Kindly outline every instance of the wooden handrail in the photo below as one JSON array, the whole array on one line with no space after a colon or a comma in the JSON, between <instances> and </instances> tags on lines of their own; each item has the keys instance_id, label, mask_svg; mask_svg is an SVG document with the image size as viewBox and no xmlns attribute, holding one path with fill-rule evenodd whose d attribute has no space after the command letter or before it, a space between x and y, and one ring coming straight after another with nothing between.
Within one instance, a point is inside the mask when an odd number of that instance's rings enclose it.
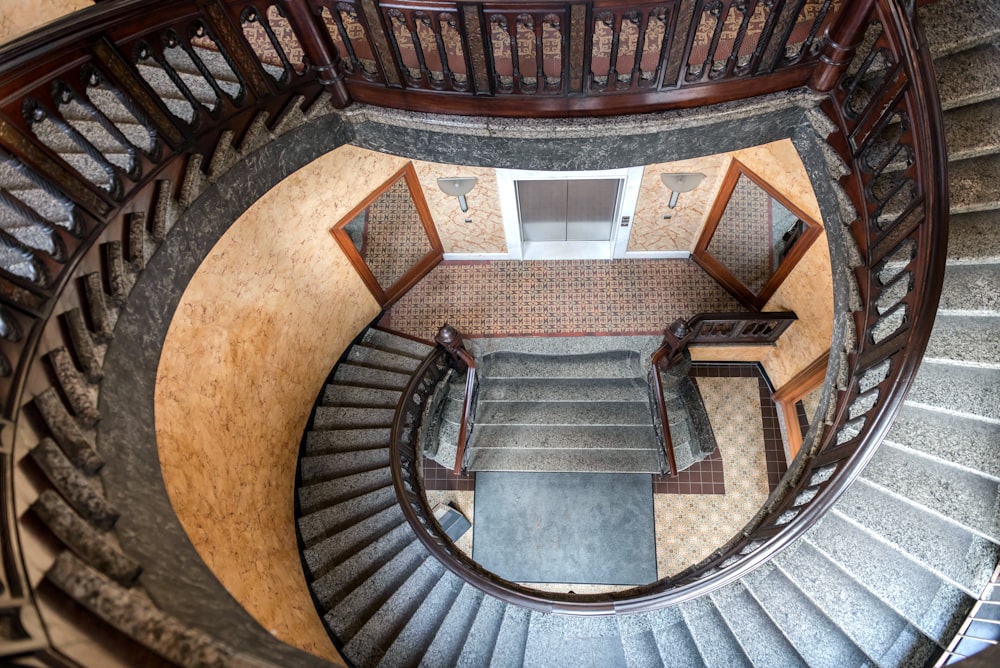
<instances>
[{"instance_id":1,"label":"wooden handrail","mask_svg":"<svg viewBox=\"0 0 1000 668\"><path fill-rule=\"evenodd\" d=\"M464 461L467 445L472 432L475 402L478 386L478 381L475 358L465 349L463 336L457 330L445 323L435 336L435 341L447 351L456 369L466 374L462 416L458 438L455 464L453 470L456 475L464 471Z\"/></svg>"},{"instance_id":2,"label":"wooden handrail","mask_svg":"<svg viewBox=\"0 0 1000 668\"><path fill-rule=\"evenodd\" d=\"M651 363L651 377L653 397L661 427L660 432L667 464L671 475L677 475L678 472L672 438L669 427L669 418L664 397L660 367L664 355L656 356L664 349L660 348L653 356Z\"/></svg>"}]
</instances>

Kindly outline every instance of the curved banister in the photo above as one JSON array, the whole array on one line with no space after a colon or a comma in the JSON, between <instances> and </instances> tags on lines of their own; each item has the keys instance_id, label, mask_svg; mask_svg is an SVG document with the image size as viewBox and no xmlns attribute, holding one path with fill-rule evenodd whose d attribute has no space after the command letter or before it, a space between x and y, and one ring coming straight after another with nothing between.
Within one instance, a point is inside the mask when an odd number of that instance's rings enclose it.
<instances>
[{"instance_id":1,"label":"curved banister","mask_svg":"<svg viewBox=\"0 0 1000 668\"><path fill-rule=\"evenodd\" d=\"M812 73L819 49L806 48L788 62L782 55L795 23L770 21L742 70L737 47L721 61L709 53L697 75L690 65L697 20L679 15L680 2L611 4L612 24L619 26L626 12L669 7L669 25L689 41L663 45L653 88L639 86L643 66L633 63L632 78L619 91L595 86L589 45L597 21L592 4L561 5L584 26L582 40L568 40L561 91L505 91L493 65L467 62L468 92L437 90L427 61L415 68L426 88L404 80L406 67L389 47L381 51L377 77L399 77L398 85L343 68L358 53L338 54L314 22L307 31L295 27L332 4L324 0L288 0L281 5L308 5L310 12L289 12L293 31L314 66L273 77L240 30L245 4L236 0L168 0L151 7L145 0L113 0L0 47L0 157L66 208L67 223L39 223L53 237L57 253L30 247L4 233L0 240L22 252L48 275L39 281L0 266L0 397L2 401L3 575L10 607L30 606L31 589L20 564L13 491L13 431L21 423L30 378L49 378L42 348L70 344L58 316L75 307L84 309L83 274L102 266L101 243L129 241L133 213L178 198L184 203L191 183L213 177L206 156L229 132L237 145L264 111L276 125L283 110L324 100L323 90L346 89L334 102L365 101L435 112L533 116L596 115L704 104L802 86ZM806 446L784 484L743 532L703 562L658 583L614 594L581 596L543 594L505 581L483 570L442 537L424 506L417 453L393 441L393 480L406 516L425 545L453 572L493 596L535 609L578 614L605 614L661 607L686 600L739 579L802 535L838 498L871 457L903 400L928 340L943 275L947 212L947 179L941 121L930 57L902 0L876 0L868 18L884 28L874 44L889 60L882 70L843 70L846 49L861 41L841 34L829 64L841 73L820 109L836 129L827 141L848 170L838 185L859 214L847 227L862 263L853 270L859 301L853 312L853 342L834 354L843 357L846 381L838 387L831 423ZM111 165L109 188L91 182L33 133L38 118L58 119L65 95L84 97L94 79L112 87L134 117L154 134L153 148L138 151L132 172ZM186 45L208 33L238 77L242 92L234 96L220 95L215 110L194 104L191 122L174 115L139 73L135 60L145 48L158 59L175 35ZM523 0L519 3L439 3L434 6L478 20L512 11L530 14L547 3ZM385 39L389 10L373 2L374 15L360 19ZM909 289L897 303L879 311L879 297L903 280ZM430 4L400 1L404 23ZM398 412L394 435L416 430L417 424ZM833 18L827 14L809 28L810 45ZM438 350L420 369L425 377L445 354ZM776 1L776 12L790 11L796 3ZM694 17L703 18L706 2L696 0ZM484 43L466 54L490 55ZM885 140L896 153L882 160ZM484 29L462 38L483 41ZM719 2L727 12L736 2ZM673 81L663 72L676 67Z\"/></svg>"}]
</instances>

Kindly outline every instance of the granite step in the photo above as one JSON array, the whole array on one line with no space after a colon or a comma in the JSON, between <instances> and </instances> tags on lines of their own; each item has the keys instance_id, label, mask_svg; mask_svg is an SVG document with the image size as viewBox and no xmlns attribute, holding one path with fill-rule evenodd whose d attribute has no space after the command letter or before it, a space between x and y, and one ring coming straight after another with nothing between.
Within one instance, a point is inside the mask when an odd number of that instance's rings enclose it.
<instances>
[{"instance_id":1,"label":"granite step","mask_svg":"<svg viewBox=\"0 0 1000 668\"><path fill-rule=\"evenodd\" d=\"M990 367L1000 367L1000 315L975 316L938 314L925 354L925 359L941 363L956 362L961 364Z\"/></svg>"},{"instance_id":2,"label":"granite step","mask_svg":"<svg viewBox=\"0 0 1000 668\"><path fill-rule=\"evenodd\" d=\"M399 335L389 331L375 328L369 328L360 341L366 346L411 357L422 360L428 356L433 350L435 346Z\"/></svg>"},{"instance_id":3,"label":"granite step","mask_svg":"<svg viewBox=\"0 0 1000 668\"><path fill-rule=\"evenodd\" d=\"M300 486L298 492L299 505L302 513L307 514L385 486L392 484L391 472L388 467L384 467L338 478L334 481L323 482Z\"/></svg>"},{"instance_id":4,"label":"granite step","mask_svg":"<svg viewBox=\"0 0 1000 668\"><path fill-rule=\"evenodd\" d=\"M376 489L332 506L299 517L296 523L303 546L308 547L349 527L373 515L396 505L398 501L394 488L390 485Z\"/></svg>"},{"instance_id":5,"label":"granite step","mask_svg":"<svg viewBox=\"0 0 1000 668\"><path fill-rule=\"evenodd\" d=\"M1000 40L1000 11L994 0L953 0L930 3L918 7L918 16L921 23L925 28L925 34L933 57L937 58L971 48L977 45Z\"/></svg>"},{"instance_id":6,"label":"granite step","mask_svg":"<svg viewBox=\"0 0 1000 668\"><path fill-rule=\"evenodd\" d=\"M311 431L306 434L304 455L313 456L370 448L389 447L391 436L391 429L387 427L378 428L340 429L325 431Z\"/></svg>"},{"instance_id":7,"label":"granite step","mask_svg":"<svg viewBox=\"0 0 1000 668\"><path fill-rule=\"evenodd\" d=\"M564 425L571 426L584 425L651 426L652 422L648 402L584 402L564 401L560 402L490 402L481 404L477 410L475 421L477 427L484 425Z\"/></svg>"},{"instance_id":8,"label":"granite step","mask_svg":"<svg viewBox=\"0 0 1000 668\"><path fill-rule=\"evenodd\" d=\"M989 579L1000 555L1000 549L995 543L946 520L942 517L874 485L863 478L855 482L836 505L833 511L911 558L968 594L978 596L980 586Z\"/></svg>"},{"instance_id":9,"label":"granite step","mask_svg":"<svg viewBox=\"0 0 1000 668\"><path fill-rule=\"evenodd\" d=\"M939 308L945 315L1000 315L1000 264L977 264L975 265L954 265L946 268Z\"/></svg>"},{"instance_id":10,"label":"granite step","mask_svg":"<svg viewBox=\"0 0 1000 668\"><path fill-rule=\"evenodd\" d=\"M1000 49L994 44L983 44L934 61L942 109L946 110L1000 97Z\"/></svg>"},{"instance_id":11,"label":"granite step","mask_svg":"<svg viewBox=\"0 0 1000 668\"><path fill-rule=\"evenodd\" d=\"M660 473L660 463L656 453L648 450L594 450L564 449L530 450L527 455L522 451L507 449L474 449L470 456L468 471L518 471L551 472L616 473Z\"/></svg>"},{"instance_id":12,"label":"granite step","mask_svg":"<svg viewBox=\"0 0 1000 668\"><path fill-rule=\"evenodd\" d=\"M800 590L778 569L769 564L753 572L742 580L754 597L810 666L860 666L868 664L868 657L853 643L849 637L814 604L801 594Z\"/></svg>"},{"instance_id":13,"label":"granite step","mask_svg":"<svg viewBox=\"0 0 1000 668\"><path fill-rule=\"evenodd\" d=\"M308 547L302 551L303 559L315 579L332 570L338 562L368 546L379 536L387 533L406 521L399 506L391 506L376 512Z\"/></svg>"},{"instance_id":14,"label":"granite step","mask_svg":"<svg viewBox=\"0 0 1000 668\"><path fill-rule=\"evenodd\" d=\"M966 418L941 411L918 407L911 404L904 404L886 438L886 442L910 449L939 459L1000 482L1000 459L995 448L1000 441L1000 424L986 421Z\"/></svg>"},{"instance_id":15,"label":"granite step","mask_svg":"<svg viewBox=\"0 0 1000 668\"><path fill-rule=\"evenodd\" d=\"M790 668L805 668L807 664L792 644L758 602L742 584L736 583L712 593L710 597L746 654L756 666L779 666Z\"/></svg>"},{"instance_id":16,"label":"granite step","mask_svg":"<svg viewBox=\"0 0 1000 668\"><path fill-rule=\"evenodd\" d=\"M950 213L955 214L1000 209L1000 191L996 186L1000 178L1000 154L991 154L949 163Z\"/></svg>"},{"instance_id":17,"label":"granite step","mask_svg":"<svg viewBox=\"0 0 1000 668\"><path fill-rule=\"evenodd\" d=\"M626 662L616 619L606 616L574 617L546 613L532 612L524 658L524 664L528 666L578 666L582 668L598 668L608 666L621 666Z\"/></svg>"},{"instance_id":18,"label":"granite step","mask_svg":"<svg viewBox=\"0 0 1000 668\"><path fill-rule=\"evenodd\" d=\"M509 352L498 352L485 355L476 363L484 378L623 378L644 377L638 352L622 350L574 355L551 355Z\"/></svg>"},{"instance_id":19,"label":"granite step","mask_svg":"<svg viewBox=\"0 0 1000 668\"><path fill-rule=\"evenodd\" d=\"M526 608L506 604L503 617L489 664L490 668L522 668L524 664L525 651L531 614Z\"/></svg>"},{"instance_id":20,"label":"granite step","mask_svg":"<svg viewBox=\"0 0 1000 668\"><path fill-rule=\"evenodd\" d=\"M567 400L576 401L647 401L648 385L645 379L633 378L585 378L563 379L552 378L522 379L491 378L480 383L478 402L505 401L521 402L532 401L543 402Z\"/></svg>"},{"instance_id":21,"label":"granite step","mask_svg":"<svg viewBox=\"0 0 1000 668\"><path fill-rule=\"evenodd\" d=\"M865 479L930 511L942 515L967 528L1000 543L1000 518L997 514L997 500L1000 496L1000 482L946 464L905 449L888 444L879 449L862 475Z\"/></svg>"},{"instance_id":22,"label":"granite step","mask_svg":"<svg viewBox=\"0 0 1000 668\"><path fill-rule=\"evenodd\" d=\"M389 452L387 448L378 448L355 451L343 452L325 455L305 456L300 459L300 474L301 484L307 485L324 481L331 481L337 478L389 466Z\"/></svg>"},{"instance_id":23,"label":"granite step","mask_svg":"<svg viewBox=\"0 0 1000 668\"><path fill-rule=\"evenodd\" d=\"M456 664L462 668L475 668L489 665L498 638L506 607L504 602L492 596L485 595L477 611Z\"/></svg>"},{"instance_id":24,"label":"granite step","mask_svg":"<svg viewBox=\"0 0 1000 668\"><path fill-rule=\"evenodd\" d=\"M829 514L809 531L804 540L815 548L924 634L938 643L946 643L956 631L972 602L972 598L922 565L896 550L894 546L881 540L837 514Z\"/></svg>"},{"instance_id":25,"label":"granite step","mask_svg":"<svg viewBox=\"0 0 1000 668\"><path fill-rule=\"evenodd\" d=\"M660 656L665 658L666 665L687 666L696 668L705 666L696 643L679 610L667 608L653 612L647 615L648 619Z\"/></svg>"},{"instance_id":26,"label":"granite step","mask_svg":"<svg viewBox=\"0 0 1000 668\"><path fill-rule=\"evenodd\" d=\"M1000 421L1000 393L983 389L1000 387L1000 369L944 364L926 360L922 364L907 398L908 402L921 405L946 407L954 413L996 422Z\"/></svg>"},{"instance_id":27,"label":"granite step","mask_svg":"<svg viewBox=\"0 0 1000 668\"><path fill-rule=\"evenodd\" d=\"M466 583L453 601L448 612L421 660L422 665L431 666L455 666L485 593Z\"/></svg>"},{"instance_id":28,"label":"granite step","mask_svg":"<svg viewBox=\"0 0 1000 668\"><path fill-rule=\"evenodd\" d=\"M952 215L950 219L947 255L949 265L965 264L994 263L1000 262L1000 236L997 232L1000 227L1000 211L994 210L983 211Z\"/></svg>"},{"instance_id":29,"label":"granite step","mask_svg":"<svg viewBox=\"0 0 1000 668\"><path fill-rule=\"evenodd\" d=\"M680 609L685 622L702 658L707 666L747 667L752 668L753 664L728 627L720 612L708 598L704 597L681 605Z\"/></svg>"},{"instance_id":30,"label":"granite step","mask_svg":"<svg viewBox=\"0 0 1000 668\"><path fill-rule=\"evenodd\" d=\"M342 561L333 565L329 571L315 577L311 585L311 589L318 604L318 609L329 610L347 593L376 573L390 560L401 551L418 542L409 524L405 521L390 530L378 536L369 544Z\"/></svg>"},{"instance_id":31,"label":"granite step","mask_svg":"<svg viewBox=\"0 0 1000 668\"><path fill-rule=\"evenodd\" d=\"M666 664L660 655L655 636L650 628L633 634L621 633L621 640L625 661L626 668L661 668Z\"/></svg>"},{"instance_id":32,"label":"granite step","mask_svg":"<svg viewBox=\"0 0 1000 668\"><path fill-rule=\"evenodd\" d=\"M994 99L976 104L951 109L944 114L945 133L949 160L954 161L962 160L1000 152L1000 100Z\"/></svg>"},{"instance_id":33,"label":"granite step","mask_svg":"<svg viewBox=\"0 0 1000 668\"><path fill-rule=\"evenodd\" d=\"M885 663L882 655L909 626L907 621L828 559L819 551L808 543L800 542L780 554L773 563L796 587L849 637L854 644L879 665L895 665ZM926 657L928 649L934 645L926 641L913 647L914 654Z\"/></svg>"},{"instance_id":34,"label":"granite step","mask_svg":"<svg viewBox=\"0 0 1000 668\"><path fill-rule=\"evenodd\" d=\"M574 426L526 425L491 425L477 424L473 431L472 447L478 449L501 448L530 450L537 449L597 450L601 449L622 450L657 450L659 445L653 426Z\"/></svg>"},{"instance_id":35,"label":"granite step","mask_svg":"<svg viewBox=\"0 0 1000 668\"><path fill-rule=\"evenodd\" d=\"M386 428L391 426L395 417L395 408L384 408L344 406L318 406L314 412L313 421L313 429L318 431L336 429Z\"/></svg>"},{"instance_id":36,"label":"granite step","mask_svg":"<svg viewBox=\"0 0 1000 668\"><path fill-rule=\"evenodd\" d=\"M373 388L388 389L402 391L409 383L411 376L406 373L402 373L380 369L376 369L348 363L340 363L334 373L333 382Z\"/></svg>"},{"instance_id":37,"label":"granite step","mask_svg":"<svg viewBox=\"0 0 1000 668\"><path fill-rule=\"evenodd\" d=\"M323 406L343 406L385 408L395 409L401 396L400 391L332 383L325 386L321 402Z\"/></svg>"},{"instance_id":38,"label":"granite step","mask_svg":"<svg viewBox=\"0 0 1000 668\"><path fill-rule=\"evenodd\" d=\"M341 640L348 643L361 628L390 597L398 589L410 578L427 558L428 554L421 541L414 540L369 577L352 590L323 615L325 623Z\"/></svg>"},{"instance_id":39,"label":"granite step","mask_svg":"<svg viewBox=\"0 0 1000 668\"><path fill-rule=\"evenodd\" d=\"M438 580L432 590L420 601L420 605L407 621L379 663L379 668L405 668L418 665L434 637L435 632L440 628L445 617L462 588L464 582L450 572L445 572Z\"/></svg>"},{"instance_id":40,"label":"granite step","mask_svg":"<svg viewBox=\"0 0 1000 668\"><path fill-rule=\"evenodd\" d=\"M427 597L445 572L445 568L434 558L428 557L413 574L402 583L381 606L378 610L358 631L344 647L344 655L349 656L355 666L376 666L381 660L407 622L417 610L421 601Z\"/></svg>"},{"instance_id":41,"label":"granite step","mask_svg":"<svg viewBox=\"0 0 1000 668\"><path fill-rule=\"evenodd\" d=\"M352 364L402 373L410 375L420 366L422 360L406 355L400 354L361 344L355 344L349 350L345 359Z\"/></svg>"}]
</instances>

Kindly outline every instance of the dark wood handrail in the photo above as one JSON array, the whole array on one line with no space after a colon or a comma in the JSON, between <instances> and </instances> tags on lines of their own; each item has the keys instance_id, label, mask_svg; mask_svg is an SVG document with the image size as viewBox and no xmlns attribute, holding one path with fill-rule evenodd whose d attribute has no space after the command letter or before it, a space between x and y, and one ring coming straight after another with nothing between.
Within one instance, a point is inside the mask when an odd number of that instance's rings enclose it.
<instances>
[{"instance_id":1,"label":"dark wood handrail","mask_svg":"<svg viewBox=\"0 0 1000 668\"><path fill-rule=\"evenodd\" d=\"M455 367L466 375L462 415L457 445L456 459L453 469L454 474L459 474L463 472L465 454L473 423L474 406L478 384L475 358L465 349L462 335L455 329L445 323L435 337L435 341L443 347L449 354Z\"/></svg>"},{"instance_id":2,"label":"dark wood handrail","mask_svg":"<svg viewBox=\"0 0 1000 668\"><path fill-rule=\"evenodd\" d=\"M671 475L676 475L678 471L672 437L669 427L669 417L666 407L662 384L660 365L667 352L662 346L653 356L651 360L651 377L653 397L661 427L660 432L667 464Z\"/></svg>"}]
</instances>

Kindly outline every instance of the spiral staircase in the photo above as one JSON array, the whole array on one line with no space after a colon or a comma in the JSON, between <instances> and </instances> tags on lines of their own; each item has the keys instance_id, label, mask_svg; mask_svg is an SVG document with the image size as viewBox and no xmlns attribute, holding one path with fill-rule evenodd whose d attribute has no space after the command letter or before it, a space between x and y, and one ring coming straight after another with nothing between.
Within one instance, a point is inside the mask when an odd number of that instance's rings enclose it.
<instances>
[{"instance_id":1,"label":"spiral staircase","mask_svg":"<svg viewBox=\"0 0 1000 668\"><path fill-rule=\"evenodd\" d=\"M354 665L923 666L934 661L950 643L993 573L1000 551L998 512L1000 400L996 337L1000 331L1000 234L996 225L1000 166L1000 10L987 1L943 0L921 9L921 18L935 62L948 144L952 215L940 310L921 368L883 444L848 491L804 536L749 573L675 605L630 613L582 615L519 605L473 585L432 554L399 504L390 446L392 419L412 375L432 348L377 329L366 329L334 370L306 435L298 489L303 561L319 614L344 657ZM44 354L47 383L31 378L25 409L41 438L30 454L50 488L37 496L30 508L58 543L67 545L48 570L45 596L85 606L73 614L138 662L192 665L310 665L319 661L267 639L250 622L240 636L219 634L207 619L184 619L177 604L167 613L144 590L148 554L130 554L135 524L126 519L147 510L124 505L114 483L136 471L100 471L112 444L135 436L98 432L135 389L107 382L124 376L116 340L137 337L132 299L168 265L154 263L158 250L191 207L246 158L279 160L280 149L316 126L329 135L339 130L328 99L285 92L257 113L242 115L240 132L226 134L185 165L159 173L146 206L133 206L120 239L102 239L100 262L80 265L81 306L61 311L57 324L69 343ZM125 175L154 162L156 149L143 114L93 77L88 97L114 129L69 95L52 97L62 124L31 108L35 136L94 186L113 194ZM0 260L11 275L44 285L60 276L50 258L73 256L73 234L95 240L87 210L100 209L106 198L67 193L8 159L3 165ZM195 48L186 59L165 56L141 74L177 118L207 118L199 107L229 109L250 89L273 86L234 73L238 68L215 51ZM24 665L73 665L48 639L13 566L5 574L9 610L0 653ZM16 342L30 330L5 306L2 338ZM10 428L3 430L7 452L12 450ZM272 64L272 79L285 76Z\"/></svg>"}]
</instances>

